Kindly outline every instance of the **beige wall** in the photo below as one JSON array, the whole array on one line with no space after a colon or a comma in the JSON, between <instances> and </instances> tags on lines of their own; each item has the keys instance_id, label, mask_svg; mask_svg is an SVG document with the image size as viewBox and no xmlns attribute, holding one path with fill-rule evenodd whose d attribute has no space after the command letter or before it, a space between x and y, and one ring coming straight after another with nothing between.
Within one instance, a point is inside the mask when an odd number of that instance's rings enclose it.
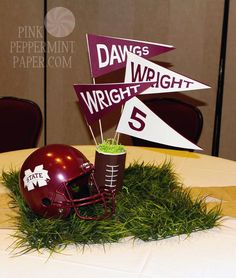
<instances>
[{"instance_id":1,"label":"beige wall","mask_svg":"<svg viewBox=\"0 0 236 278\"><path fill-rule=\"evenodd\" d=\"M21 53L22 49L16 49L16 42L22 40L35 40L35 38L24 39L23 37L28 35L23 32L22 26L26 26L30 25L34 26L41 25L43 18L43 3L41 0L31 1L24 1L4 0L0 2L0 22L1 26L0 31L1 44L0 49L0 67L1 65L0 74L0 83L1 85L0 96L16 96L30 99L38 103L42 110L42 112L44 111L43 102L43 69L29 67L29 68L16 60L22 58L20 57L28 55L25 53ZM42 144L44 131L42 133L40 144ZM18 67L17 64L21 64L21 67ZM42 38L38 38L38 40L42 40Z\"/></svg>"},{"instance_id":2,"label":"beige wall","mask_svg":"<svg viewBox=\"0 0 236 278\"><path fill-rule=\"evenodd\" d=\"M72 34L67 37L59 39L48 34L48 41L62 40L74 42L74 49L68 53L61 53L56 56L68 58L71 56L71 67L47 67L47 143L86 144L91 144L93 141L79 109L76 97L72 85L79 82L92 83L88 61L85 34L90 33L150 41L174 45L177 50L155 57L155 61L172 63L172 69L184 75L210 85L211 89L175 95L199 106L204 115L204 128L199 142L205 153L210 155L213 133L215 102L217 86L223 7L224 1L220 0L82 0L48 0L48 9L61 6L70 9L74 14L76 21L76 26ZM33 99L43 108L43 68L13 68L12 60L14 53L10 53L10 42L18 39L19 26L43 25L43 1L39 0L1 0L1 38L3 38L0 50L1 60L1 81L2 87L0 95L15 95ZM235 40L233 36L233 26L234 22L233 3L230 17L228 53L226 83L227 96L224 103L224 107L220 155L227 158L236 159L236 151L233 140L236 136L234 125L235 121L233 115L235 99L233 88L233 70L235 66L234 51ZM102 120L105 137L113 136L115 124L120 114L117 109L111 117ZM123 77L115 73L108 76L107 80L115 82ZM129 137L122 136L125 143L130 143ZM99 133L97 125L94 129L99 141ZM43 38L30 38L37 41ZM226 132L230 128L230 135Z\"/></svg>"},{"instance_id":3,"label":"beige wall","mask_svg":"<svg viewBox=\"0 0 236 278\"><path fill-rule=\"evenodd\" d=\"M236 160L236 114L236 90L235 92L236 84L236 80L235 76L236 70L236 39L235 35L236 17L236 1L230 1L230 7L229 24L228 35L227 52L226 65L224 93L223 104L222 119L221 134L220 151L219 156L231 159Z\"/></svg>"}]
</instances>

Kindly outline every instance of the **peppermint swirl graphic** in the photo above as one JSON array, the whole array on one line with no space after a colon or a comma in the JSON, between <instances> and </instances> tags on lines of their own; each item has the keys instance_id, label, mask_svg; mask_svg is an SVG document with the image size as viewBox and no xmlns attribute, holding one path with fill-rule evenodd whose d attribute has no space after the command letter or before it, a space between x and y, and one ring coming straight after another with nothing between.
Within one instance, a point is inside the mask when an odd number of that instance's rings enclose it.
<instances>
[{"instance_id":1,"label":"peppermint swirl graphic","mask_svg":"<svg viewBox=\"0 0 236 278\"><path fill-rule=\"evenodd\" d=\"M45 27L48 33L55 37L59 37L59 38L67 36L73 32L75 25L75 18L73 14L69 9L62 7L55 7L48 11L48 12L45 17Z\"/></svg>"}]
</instances>

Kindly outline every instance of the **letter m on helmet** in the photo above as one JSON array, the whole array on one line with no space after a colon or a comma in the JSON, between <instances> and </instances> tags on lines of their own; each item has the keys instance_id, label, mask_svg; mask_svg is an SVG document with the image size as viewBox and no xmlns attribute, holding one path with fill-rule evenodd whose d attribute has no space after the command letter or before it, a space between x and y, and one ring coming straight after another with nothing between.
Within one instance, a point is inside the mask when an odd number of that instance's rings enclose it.
<instances>
[{"instance_id":1,"label":"letter m on helmet","mask_svg":"<svg viewBox=\"0 0 236 278\"><path fill-rule=\"evenodd\" d=\"M45 186L46 186L48 181L50 178L48 175L48 171L44 169L43 170L43 165L40 165L36 166L33 172L29 169L25 170L24 173L25 175L23 179L24 185L24 187L28 189L28 191L34 190L37 185L40 187Z\"/></svg>"}]
</instances>

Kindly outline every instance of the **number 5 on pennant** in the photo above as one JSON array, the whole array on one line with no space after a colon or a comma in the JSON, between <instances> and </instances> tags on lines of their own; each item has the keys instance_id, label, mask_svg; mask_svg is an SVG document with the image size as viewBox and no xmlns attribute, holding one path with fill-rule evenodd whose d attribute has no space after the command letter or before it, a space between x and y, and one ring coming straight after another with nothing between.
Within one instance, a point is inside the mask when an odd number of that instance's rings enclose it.
<instances>
[{"instance_id":1,"label":"number 5 on pennant","mask_svg":"<svg viewBox=\"0 0 236 278\"><path fill-rule=\"evenodd\" d=\"M136 107L134 105L130 119L128 122L130 128L136 131L142 131L145 127L145 121L142 119L145 119L147 116L147 114L146 114L142 111Z\"/></svg>"},{"instance_id":2,"label":"number 5 on pennant","mask_svg":"<svg viewBox=\"0 0 236 278\"><path fill-rule=\"evenodd\" d=\"M179 148L201 150L198 146L194 144L177 132L172 128L168 125L154 113L143 103L136 97L135 97L126 102L126 103L122 114L117 128L117 132L140 138L146 140L172 146L179 147Z\"/></svg>"}]
</instances>

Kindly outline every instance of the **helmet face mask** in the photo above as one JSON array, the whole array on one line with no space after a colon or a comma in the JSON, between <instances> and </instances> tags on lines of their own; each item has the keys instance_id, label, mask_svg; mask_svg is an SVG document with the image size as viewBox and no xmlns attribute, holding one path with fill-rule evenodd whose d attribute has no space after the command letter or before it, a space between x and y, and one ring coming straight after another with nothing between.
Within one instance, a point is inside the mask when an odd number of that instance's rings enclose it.
<instances>
[{"instance_id":1,"label":"helmet face mask","mask_svg":"<svg viewBox=\"0 0 236 278\"><path fill-rule=\"evenodd\" d=\"M93 174L93 166L79 150L67 145L56 144L50 145L40 148L35 151L26 159L21 168L19 180L20 191L25 201L32 210L37 214L43 217L66 218L73 210L79 218L95 220L103 219L109 217L114 211L114 198L113 194L106 194L97 187Z\"/></svg>"},{"instance_id":2,"label":"helmet face mask","mask_svg":"<svg viewBox=\"0 0 236 278\"><path fill-rule=\"evenodd\" d=\"M65 194L68 201L69 207L73 209L76 214L80 219L91 220L98 220L106 218L111 215L113 211L107 199L108 195L101 191L97 188L96 183L93 177L93 173L87 174L68 183L65 187ZM88 177L91 180L88 184Z\"/></svg>"}]
</instances>

